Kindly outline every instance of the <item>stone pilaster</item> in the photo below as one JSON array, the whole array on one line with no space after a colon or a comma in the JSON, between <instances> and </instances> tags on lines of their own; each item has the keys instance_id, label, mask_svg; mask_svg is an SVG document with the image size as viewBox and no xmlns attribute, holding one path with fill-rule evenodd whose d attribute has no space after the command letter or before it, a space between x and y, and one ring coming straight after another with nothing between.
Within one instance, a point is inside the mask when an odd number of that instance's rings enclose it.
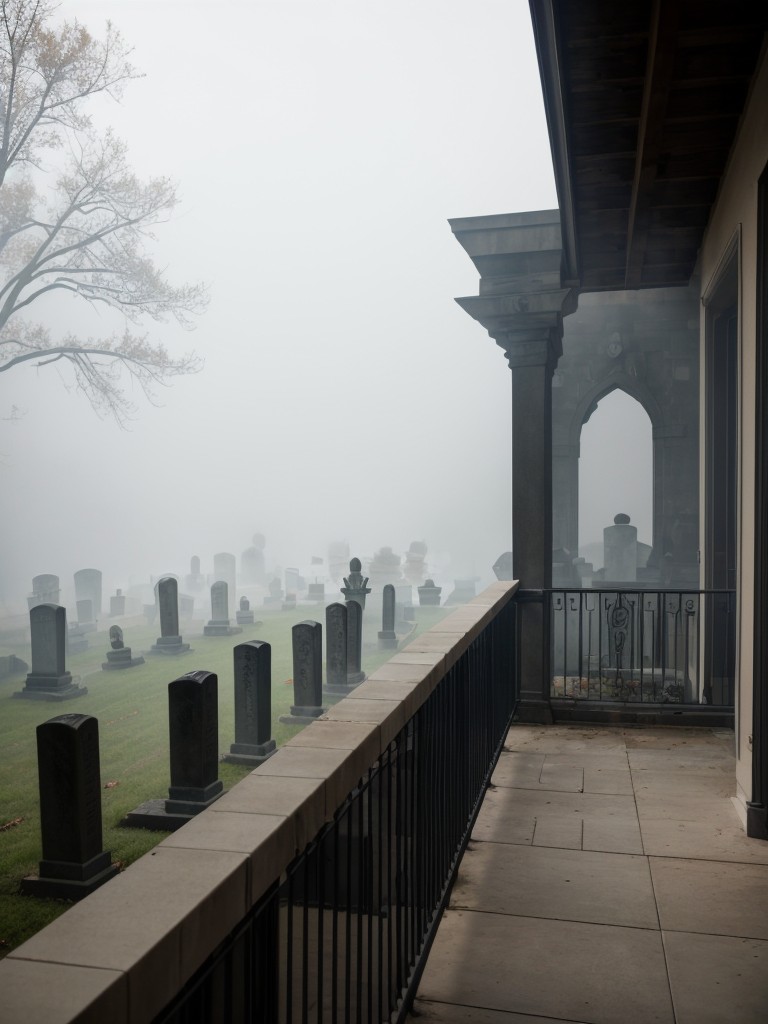
<instances>
[{"instance_id":1,"label":"stone pilaster","mask_svg":"<svg viewBox=\"0 0 768 1024\"><path fill-rule=\"evenodd\" d=\"M539 212L451 221L451 227L481 273L480 295L456 300L467 313L482 324L504 351L512 371L513 489L513 572L519 582L518 719L530 722L551 722L549 698L551 684L549 618L552 559L552 377L562 350L563 316L575 309L577 292L563 283L559 211Z\"/></svg>"}]
</instances>

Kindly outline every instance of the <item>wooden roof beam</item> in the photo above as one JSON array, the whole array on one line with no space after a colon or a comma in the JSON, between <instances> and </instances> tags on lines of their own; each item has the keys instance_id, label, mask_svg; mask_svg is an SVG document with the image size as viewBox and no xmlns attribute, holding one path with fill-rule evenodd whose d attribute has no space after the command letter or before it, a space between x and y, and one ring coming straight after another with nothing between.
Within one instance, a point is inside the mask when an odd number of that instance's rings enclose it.
<instances>
[{"instance_id":1,"label":"wooden roof beam","mask_svg":"<svg viewBox=\"0 0 768 1024\"><path fill-rule=\"evenodd\" d=\"M653 0L648 47L647 68L638 134L631 202L628 216L625 279L625 288L637 288L641 285L643 261L646 249L650 222L650 208L651 192L656 179L663 135L664 120L672 79L679 21L679 4Z\"/></svg>"}]
</instances>

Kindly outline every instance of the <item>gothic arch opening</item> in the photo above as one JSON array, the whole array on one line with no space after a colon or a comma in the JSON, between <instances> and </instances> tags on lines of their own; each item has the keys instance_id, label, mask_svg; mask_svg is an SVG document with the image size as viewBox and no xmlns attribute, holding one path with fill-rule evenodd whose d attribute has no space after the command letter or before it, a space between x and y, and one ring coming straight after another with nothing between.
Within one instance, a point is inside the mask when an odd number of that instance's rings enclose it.
<instances>
[{"instance_id":1,"label":"gothic arch opening","mask_svg":"<svg viewBox=\"0 0 768 1024\"><path fill-rule=\"evenodd\" d=\"M631 522L636 528L641 558L647 557L654 542L653 531L654 474L653 469L653 430L650 417L639 401L618 387L602 396L583 422L580 435L578 478L578 554L593 564L595 572L603 567L603 529L613 524L615 515L622 513L630 516Z\"/></svg>"}]
</instances>

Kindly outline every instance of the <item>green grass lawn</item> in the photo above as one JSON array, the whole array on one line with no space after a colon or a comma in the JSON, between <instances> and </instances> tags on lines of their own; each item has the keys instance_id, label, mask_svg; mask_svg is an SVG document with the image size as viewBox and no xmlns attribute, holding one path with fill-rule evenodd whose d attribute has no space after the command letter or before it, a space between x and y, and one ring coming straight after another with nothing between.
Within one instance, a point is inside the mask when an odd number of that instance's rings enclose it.
<instances>
[{"instance_id":1,"label":"green grass lawn","mask_svg":"<svg viewBox=\"0 0 768 1024\"><path fill-rule=\"evenodd\" d=\"M41 849L35 727L58 714L73 712L94 715L99 721L104 847L123 868L160 842L168 833L117 827L124 815L149 798L167 797L169 778L167 683L189 671L204 669L218 674L219 752L226 753L234 739L233 646L249 639L267 640L272 646L272 735L279 746L299 730L279 723L279 716L288 713L292 701L291 626L312 617L324 622L324 610L304 606L288 613L253 608L261 627L246 626L237 637L202 637L202 621L182 624L183 641L191 643L192 652L180 657L146 656L146 664L122 671L102 672L101 663L106 660L108 619L102 619L105 629L89 635L89 650L69 657L66 668L88 688L87 696L63 703L12 699L12 694L24 686L24 674L0 680L0 958L67 909L69 902L20 896L19 883L24 876L37 873ZM158 635L160 625L147 626L142 618L122 620L126 646L131 646L134 656L147 651ZM376 645L377 616L365 611L363 667L368 674L392 656L393 651L379 652ZM418 607L414 635L432 626L452 609ZM250 767L220 763L220 776L226 790L250 772ZM0 641L0 654L16 654L29 663L28 645Z\"/></svg>"}]
</instances>

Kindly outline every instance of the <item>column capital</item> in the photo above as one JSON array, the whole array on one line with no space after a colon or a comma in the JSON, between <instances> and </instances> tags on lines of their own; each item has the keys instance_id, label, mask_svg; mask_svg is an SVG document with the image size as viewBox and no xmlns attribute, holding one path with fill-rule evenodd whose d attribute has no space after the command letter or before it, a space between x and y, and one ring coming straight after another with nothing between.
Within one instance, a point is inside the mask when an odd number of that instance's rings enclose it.
<instances>
[{"instance_id":1,"label":"column capital","mask_svg":"<svg viewBox=\"0 0 768 1024\"><path fill-rule=\"evenodd\" d=\"M504 351L510 368L544 366L553 371L562 352L562 328L541 328L532 330L511 330L494 332L490 335Z\"/></svg>"}]
</instances>

